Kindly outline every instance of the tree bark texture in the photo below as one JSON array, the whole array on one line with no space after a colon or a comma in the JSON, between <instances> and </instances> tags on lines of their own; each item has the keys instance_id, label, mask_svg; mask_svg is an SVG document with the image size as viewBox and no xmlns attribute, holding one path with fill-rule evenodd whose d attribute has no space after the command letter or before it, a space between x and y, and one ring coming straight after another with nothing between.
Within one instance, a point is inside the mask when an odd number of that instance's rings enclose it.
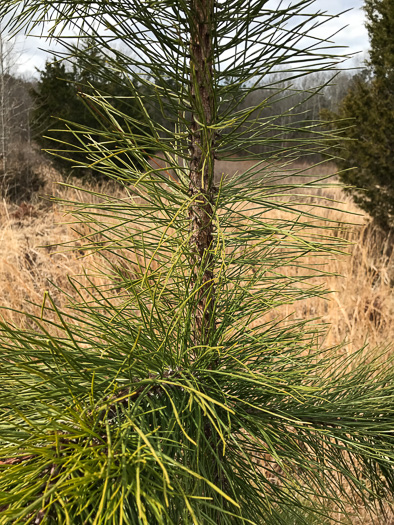
<instances>
[{"instance_id":1,"label":"tree bark texture","mask_svg":"<svg viewBox=\"0 0 394 525\"><path fill-rule=\"evenodd\" d=\"M209 336L209 332L214 323L213 314L214 291L213 274L213 259L211 253L213 241L213 224L212 220L214 196L214 132L211 127L215 114L213 83L213 37L214 15L214 0L191 0L191 11L193 18L190 22L190 86L191 106L190 163L190 173L189 192L193 200L189 209L189 215L191 232L190 245L193 256L194 272L193 284L195 293L196 309L193 330L193 338L196 345L205 344Z\"/></svg>"}]
</instances>

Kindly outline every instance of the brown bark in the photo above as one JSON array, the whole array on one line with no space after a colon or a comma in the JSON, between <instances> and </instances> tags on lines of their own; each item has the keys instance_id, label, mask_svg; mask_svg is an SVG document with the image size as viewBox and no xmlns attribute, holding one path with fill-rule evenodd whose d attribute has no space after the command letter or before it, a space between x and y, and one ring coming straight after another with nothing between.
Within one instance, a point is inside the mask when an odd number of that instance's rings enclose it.
<instances>
[{"instance_id":1,"label":"brown bark","mask_svg":"<svg viewBox=\"0 0 394 525\"><path fill-rule=\"evenodd\" d=\"M213 259L210 251L213 243L213 225L212 221L214 192L214 131L208 127L213 123L214 114L213 73L213 36L214 0L191 0L191 12L195 15L191 21L190 50L190 58L191 104L192 108L190 144L190 176L189 191L193 201L189 209L189 213L191 233L190 245L194 261L194 287L200 287L194 298L196 302L194 325L194 341L196 345L205 343L209 335L209 331L213 324L213 307L214 295L213 272Z\"/></svg>"}]
</instances>

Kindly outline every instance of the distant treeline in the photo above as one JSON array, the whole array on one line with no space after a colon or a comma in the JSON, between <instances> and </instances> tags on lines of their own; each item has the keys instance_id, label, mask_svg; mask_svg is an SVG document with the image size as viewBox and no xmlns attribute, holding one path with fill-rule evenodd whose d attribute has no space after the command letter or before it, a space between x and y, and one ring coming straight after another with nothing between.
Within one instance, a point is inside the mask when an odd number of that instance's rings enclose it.
<instances>
[{"instance_id":1,"label":"distant treeline","mask_svg":"<svg viewBox=\"0 0 394 525\"><path fill-rule=\"evenodd\" d=\"M3 195L19 200L28 198L29 192L34 191L40 186L39 163L39 150L61 150L56 157L46 152L47 159L62 173L83 176L99 176L92 169L82 168L88 162L78 150L78 134L88 133L94 129L104 133L113 124L96 110L88 97L100 93L115 110L117 125L122 126L122 113L132 116L136 123L136 136L142 136L138 125L144 118L139 101L130 96L121 67L102 78L100 65L104 59L88 41L83 48L91 51L79 54L77 48L72 59L61 61L47 62L37 79L23 79L14 75L11 69L5 71L0 80L1 117L0 122L2 190ZM293 79L285 72L276 72L255 87L252 92L240 83L239 89L230 93L227 100L223 100L221 109L225 115L228 109L236 107L240 115L254 122L255 132L248 131L251 145L250 152L261 155L266 153L271 155L285 147L291 152L299 139L305 139L305 124L309 125L311 136L316 129L322 129L321 119L322 110L335 111L348 90L352 75L348 72L334 72L318 73L299 79ZM141 100L147 103L150 119L161 126L163 140L167 131L175 125L161 107L149 103L151 99L149 91L156 82L153 76L143 85L137 86ZM315 161L320 159L314 151L316 145L311 148L304 160ZM242 155L245 151L227 150L225 146L221 150L221 155ZM242 125L237 125L235 132L240 134L245 148L245 132ZM264 127L267 122L274 123L274 129L267 134ZM164 86L163 96L171 90L175 91L177 86ZM79 125L71 132L72 122ZM250 112L249 108L257 106L258 110ZM126 160L120 157L119 162Z\"/></svg>"}]
</instances>

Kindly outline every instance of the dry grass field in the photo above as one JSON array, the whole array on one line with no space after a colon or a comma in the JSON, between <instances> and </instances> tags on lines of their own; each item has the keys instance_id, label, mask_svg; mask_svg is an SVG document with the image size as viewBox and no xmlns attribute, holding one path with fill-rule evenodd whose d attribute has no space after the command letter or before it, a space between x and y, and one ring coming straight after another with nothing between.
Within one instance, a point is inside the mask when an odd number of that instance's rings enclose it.
<instances>
[{"instance_id":1,"label":"dry grass field","mask_svg":"<svg viewBox=\"0 0 394 525\"><path fill-rule=\"evenodd\" d=\"M347 341L343 351L350 352L368 342L372 352L374 347L385 345L394 340L394 297L392 290L394 275L394 254L382 256L382 245L384 241L371 226L370 219L358 209L339 187L316 191L341 203L335 205L338 209L321 208L318 214L338 225L338 231L331 229L331 235L340 235L350 241L348 253L327 260L323 268L332 275L324 279L324 284L330 292L325 299L314 299L282 307L282 312L275 312L280 316L294 315L305 318L319 318L329 326L325 344L332 345ZM60 307L65 304L66 298L58 289L72 291L67 276L82 275L85 268L95 266L97 256L84 257L78 249L78 240L61 205L38 197L33 203L16 206L4 201L0 203L0 305L12 310L3 310L2 315L9 320L20 323L21 319L13 310L37 312L43 300L43 293L48 290ZM48 180L43 194L74 201L89 200L94 203L94 197L76 190L55 184L57 174L48 170ZM238 169L246 169L250 166L243 162L235 164L218 164L218 173L233 173ZM75 250L58 248L55 244L75 240ZM332 167L314 168L314 175L328 175ZM313 195L304 197L304 207L312 206L317 200ZM121 197L121 190L109 184L106 190ZM307 263L314 267L315 261L311 258ZM356 223L345 228L344 223Z\"/></svg>"},{"instance_id":2,"label":"dry grass field","mask_svg":"<svg viewBox=\"0 0 394 525\"><path fill-rule=\"evenodd\" d=\"M384 241L371 226L369 217L361 213L340 188L332 188L327 191L327 197L341 202L336 210L321 208L322 219L327 218L336 223L340 232L332 230L331 234L344 236L350 241L348 253L326 260L324 269L332 274L325 278L325 285L330 292L325 299L313 299L284 307L276 314L285 316L292 315L305 318L319 318L329 326L324 343L331 346L345 342L341 350L348 355L368 342L369 352L373 353L375 348L387 346L394 338L394 297L392 291L394 276L394 254L381 254ZM21 310L31 313L39 313L45 290L50 292L58 306L65 306L66 298L58 289L73 292L67 276L81 275L82 283L84 269L93 266L97 261L94 255L85 258L78 248L78 239L59 204L38 198L30 204L12 205L4 201L0 205L0 305L5 308L0 314L6 319L18 325L28 323L15 312ZM48 180L44 193L63 199L78 200L95 199L77 190L55 185L54 180L56 175L48 171ZM224 164L217 167L219 172L233 173L237 169L244 169L249 166L241 163L233 167ZM75 240L75 249L66 251L55 247L56 243ZM370 524L368 516L362 516L362 508L360 521L354 520L353 525ZM316 200L316 196L305 197L303 206L311 206ZM328 175L330 167L315 169L315 174ZM121 190L109 185L107 190L119 195ZM343 225L350 221L356 223L344 229ZM96 282L100 284L100 277L95 276ZM309 259L308 264L314 265L314 261Z\"/></svg>"}]
</instances>

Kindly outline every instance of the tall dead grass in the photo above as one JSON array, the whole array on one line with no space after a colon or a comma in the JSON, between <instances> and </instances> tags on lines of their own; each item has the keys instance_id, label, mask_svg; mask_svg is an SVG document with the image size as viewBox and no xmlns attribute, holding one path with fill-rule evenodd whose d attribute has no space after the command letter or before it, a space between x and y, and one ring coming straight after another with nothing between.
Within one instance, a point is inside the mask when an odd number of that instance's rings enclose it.
<instances>
[{"instance_id":1,"label":"tall dead grass","mask_svg":"<svg viewBox=\"0 0 394 525\"><path fill-rule=\"evenodd\" d=\"M303 264L328 274L323 278L316 276L309 284L323 284L328 291L326 298L311 298L292 304L282 306L275 316L284 317L295 317L304 319L319 318L327 327L324 345L331 346L345 343L342 348L348 354L368 343L370 348L383 347L394 341L394 297L392 289L394 278L394 253L386 243L383 235L373 225L369 217L361 213L349 197L344 194L340 188L330 189L326 192L330 202L335 201L337 209L322 206L317 213L322 217L315 225L324 227L326 219L330 221L330 230L325 231L326 235L343 238L349 243L346 252L324 258L313 256L303 257ZM308 196L300 207L307 207L315 202L320 202L321 194L318 200L313 196ZM290 276L299 270L285 269ZM319 192L324 195L324 190Z\"/></svg>"},{"instance_id":2,"label":"tall dead grass","mask_svg":"<svg viewBox=\"0 0 394 525\"><path fill-rule=\"evenodd\" d=\"M322 225L325 218L338 226L327 233L334 236L340 235L349 241L348 253L326 259L322 269L331 274L323 280L330 294L324 299L311 298L292 305L283 305L276 316L294 316L298 318L320 318L329 327L323 343L328 346L338 345L345 341L341 351L350 354L368 342L371 353L378 347L383 347L394 340L394 297L392 291L394 276L394 254L382 246L384 240L372 226L369 217L363 214L341 190L337 189L319 190L312 196L302 196L302 206L311 207L320 195L343 203L337 209L321 208ZM59 290L74 293L68 277L80 276L78 281L88 283L83 271L99 262L96 254L85 258L77 236L59 204L38 199L30 204L15 205L3 201L0 205L0 304L3 308L0 315L8 321L23 327L29 325L29 319L20 316L17 311L22 310L31 314L39 314L45 291L49 291L56 305L64 308L67 304L67 296ZM48 177L46 193L61 199L74 201L89 200L94 204L96 197L92 194L82 194L78 190L55 185L53 174ZM360 517L353 521L354 525L373 523L360 507ZM74 240L74 249L67 250L56 248L56 244ZM118 197L122 197L121 190L110 185L105 189ZM106 284L98 274L90 278L97 285ZM311 258L306 262L312 266L318 262ZM245 169L249 166L239 164L237 169ZM345 226L352 218L356 224ZM316 174L328 174L329 166L325 172ZM220 170L226 170L225 166L219 166ZM92 185L93 192L99 189Z\"/></svg>"},{"instance_id":3,"label":"tall dead grass","mask_svg":"<svg viewBox=\"0 0 394 525\"><path fill-rule=\"evenodd\" d=\"M66 215L63 207L49 198L80 202L89 200L93 204L97 199L93 194L83 193L79 190L59 185L55 182L59 175L48 169L46 175L46 184L44 194L28 203L17 205L3 200L0 205L0 317L22 328L31 324L28 318L17 313L21 311L35 316L40 313L45 291L48 291L57 307L65 308L68 304L67 293L72 294L74 290L68 278L78 277L79 282L89 285L84 270L99 261L94 256L87 259L75 232L70 217ZM120 191L109 183L107 188L86 185L86 189L93 191L108 191L114 195ZM99 286L105 284L103 279L96 275L89 278ZM74 249L64 248L58 244L72 243ZM75 181L77 186L81 181Z\"/></svg>"},{"instance_id":4,"label":"tall dead grass","mask_svg":"<svg viewBox=\"0 0 394 525\"><path fill-rule=\"evenodd\" d=\"M394 254L387 250L383 255L381 245L384 241L372 227L370 221L339 188L317 191L321 195L325 190L327 198L342 202L337 209L321 208L322 225L325 218L338 225L338 230L330 230L332 236L340 235L350 241L348 253L329 258L321 268L332 274L323 282L329 291L326 299L310 299L291 305L285 305L274 315L293 316L304 318L318 317L330 327L326 337L326 344L334 345L346 340L345 351L350 352L368 342L373 347L385 345L394 339L394 297L392 291L394 276ZM43 294L48 289L58 306L64 306L67 300L60 288L71 293L72 289L67 276L83 276L84 270L98 263L98 257L93 255L86 258L80 248L78 239L61 205L42 199L29 204L13 205L3 201L0 205L0 306L11 309L1 314L9 320L21 323L21 318L14 311L23 310L33 314L43 300ZM90 200L94 204L96 197L91 194L82 195L79 190L56 185L54 179L56 175L49 174L45 193L60 199L75 201ZM56 244L75 240L75 250L56 249ZM105 189L118 197L122 197L121 190L110 185ZM303 206L308 207L314 203L316 196L305 196ZM322 262L310 258L306 263L312 266ZM104 284L98 276L93 276L96 284ZM350 220L357 223L351 226L343 227ZM245 169L249 167L243 163L238 169ZM91 186L90 190L97 191L97 187ZM226 169L225 165L219 166L220 170ZM327 167L325 175L332 167Z\"/></svg>"}]
</instances>

